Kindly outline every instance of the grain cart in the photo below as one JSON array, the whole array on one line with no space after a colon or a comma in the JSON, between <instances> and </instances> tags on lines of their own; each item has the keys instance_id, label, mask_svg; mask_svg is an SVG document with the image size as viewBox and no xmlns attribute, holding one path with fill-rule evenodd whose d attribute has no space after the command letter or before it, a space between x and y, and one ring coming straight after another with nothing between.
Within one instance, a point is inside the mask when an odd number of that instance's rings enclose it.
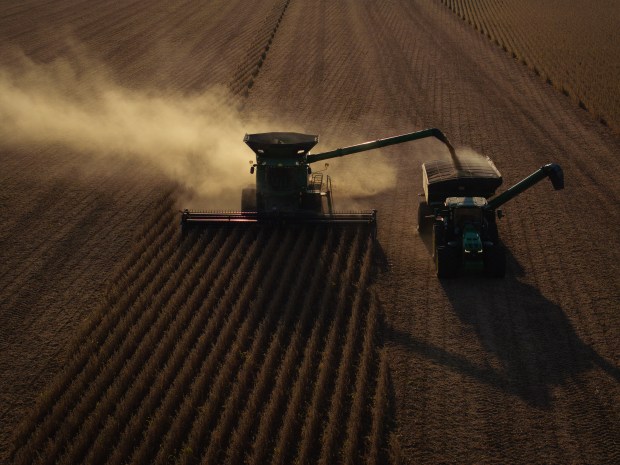
<instances>
[{"instance_id":1,"label":"grain cart","mask_svg":"<svg viewBox=\"0 0 620 465\"><path fill-rule=\"evenodd\" d=\"M425 130L368 142L317 154L308 153L318 142L318 136L291 132L274 132L245 135L244 141L256 155L256 161L251 161L250 173L256 177L254 185L243 190L241 197L241 210L234 212L195 212L187 210L183 211L181 220L183 233L192 228L226 224L268 223L285 224L299 223L306 224L320 224L366 226L373 235L376 230L376 210L348 213L335 211L330 177L321 170L313 172L311 164L364 151L434 136L446 145L454 158L454 148L440 129L431 128Z\"/></svg>"},{"instance_id":2,"label":"grain cart","mask_svg":"<svg viewBox=\"0 0 620 465\"><path fill-rule=\"evenodd\" d=\"M506 261L504 248L499 241L496 218L501 218L502 212L499 207L546 177L550 179L554 188L558 190L564 187L563 171L559 165L554 163L545 165L506 191L494 197L495 190L502 184L501 175L489 158L462 162L459 167L449 166L450 162L436 161L423 164L423 177L425 198L420 204L418 216L418 227L421 232L428 230L428 223L432 223L432 249L438 277L442 278L456 276L461 269L474 269L483 270L491 276L501 277L505 276Z\"/></svg>"}]
</instances>

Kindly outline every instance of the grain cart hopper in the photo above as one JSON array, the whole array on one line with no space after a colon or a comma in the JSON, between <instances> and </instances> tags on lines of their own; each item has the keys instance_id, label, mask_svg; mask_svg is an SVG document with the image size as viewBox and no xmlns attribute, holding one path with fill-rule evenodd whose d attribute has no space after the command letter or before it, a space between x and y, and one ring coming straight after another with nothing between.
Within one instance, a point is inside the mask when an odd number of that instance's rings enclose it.
<instances>
[{"instance_id":1,"label":"grain cart hopper","mask_svg":"<svg viewBox=\"0 0 620 465\"><path fill-rule=\"evenodd\" d=\"M312 172L310 164L378 148L429 137L434 137L445 143L454 157L454 149L446 137L440 130L433 128L420 131L364 143L317 154L309 154L310 150L318 143L318 136L291 132L274 132L245 135L244 141L256 154L256 162L251 161L250 173L256 176L255 185L242 190L240 211L232 212L195 212L187 210L183 211L181 220L183 233L192 228L214 225L230 224L265 223L288 224L293 223L314 224L367 225L374 235L376 228L376 210L350 213L344 213L335 211L330 177L321 171Z\"/></svg>"},{"instance_id":2,"label":"grain cart hopper","mask_svg":"<svg viewBox=\"0 0 620 465\"><path fill-rule=\"evenodd\" d=\"M441 208L448 197L458 196L463 197L483 197L487 199L495 194L495 191L502 185L502 176L489 158L478 157L458 158L453 156L452 160L435 160L422 164L424 196L418 207L418 230L422 233L431 232L434 220L434 212L437 208Z\"/></svg>"},{"instance_id":3,"label":"grain cart hopper","mask_svg":"<svg viewBox=\"0 0 620 465\"><path fill-rule=\"evenodd\" d=\"M468 178L467 173L446 173L440 179L437 162L425 163L423 169L427 205L420 208L433 208L433 215L422 215L420 229L425 229L428 216L432 217L433 245L433 252L438 278L453 277L462 269L479 269L494 277L504 277L506 265L505 250L499 241L496 218L502 216L499 207L546 177L550 179L555 190L564 188L563 170L556 164L547 164L504 192L489 199L501 182L501 176L490 160L485 161L478 163L479 172L473 173Z\"/></svg>"}]
</instances>

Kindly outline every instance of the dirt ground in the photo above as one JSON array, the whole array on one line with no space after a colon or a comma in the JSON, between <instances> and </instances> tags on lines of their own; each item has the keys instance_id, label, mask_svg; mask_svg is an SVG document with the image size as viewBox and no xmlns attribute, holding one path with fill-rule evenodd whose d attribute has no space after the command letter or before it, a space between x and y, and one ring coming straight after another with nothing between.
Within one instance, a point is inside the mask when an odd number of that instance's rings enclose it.
<instances>
[{"instance_id":1,"label":"dirt ground","mask_svg":"<svg viewBox=\"0 0 620 465\"><path fill-rule=\"evenodd\" d=\"M505 280L490 280L474 275L443 282L436 279L428 242L415 229L422 160L449 156L438 142L403 145L334 162L330 168L336 194L347 189L348 171L372 178L379 159L396 167L395 184L362 202L379 210L379 241L383 268L375 285L387 323L383 333L393 390L392 452L406 463L616 463L620 461L620 254L619 250L620 138L461 20L438 0L327 1L265 0L253 3L213 0L204 5L193 2L125 2L117 7L101 1L31 1L5 7L0 22L0 37L5 51L18 48L39 63L48 63L78 44L124 87L135 89L165 89L189 95L222 85L245 112L321 135L318 151L429 127L440 127L461 151L470 149L493 158L508 187L549 161L563 165L567 189L556 193L546 180L507 204L499 228L510 255ZM7 147L0 140L0 383L0 462L7 461L13 430L66 360L71 341L82 321L99 306L115 268L129 250L143 213L154 207L163 188L161 178L142 162L99 160L59 145ZM13 66L8 51L0 59L2 70ZM246 156L240 133L239 150Z\"/></svg>"}]
</instances>

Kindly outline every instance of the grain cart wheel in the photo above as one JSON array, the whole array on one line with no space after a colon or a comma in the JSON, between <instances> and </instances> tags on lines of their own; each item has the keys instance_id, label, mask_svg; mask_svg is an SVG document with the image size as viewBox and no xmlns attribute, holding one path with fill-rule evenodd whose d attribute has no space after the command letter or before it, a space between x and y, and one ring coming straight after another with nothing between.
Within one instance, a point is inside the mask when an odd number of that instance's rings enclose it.
<instances>
[{"instance_id":1,"label":"grain cart wheel","mask_svg":"<svg viewBox=\"0 0 620 465\"><path fill-rule=\"evenodd\" d=\"M445 245L445 227L443 221L435 221L432 227L432 240L433 238L432 244L433 256L435 256L436 250L441 246Z\"/></svg>"},{"instance_id":2,"label":"grain cart wheel","mask_svg":"<svg viewBox=\"0 0 620 465\"><path fill-rule=\"evenodd\" d=\"M433 224L433 218L428 218L428 216L433 214L433 209L428 205L426 201L419 202L418 215L418 224L417 229L420 234L424 234L429 233L431 229Z\"/></svg>"},{"instance_id":3,"label":"grain cart wheel","mask_svg":"<svg viewBox=\"0 0 620 465\"><path fill-rule=\"evenodd\" d=\"M505 276L506 266L506 257L505 250L502 246L494 245L486 248L484 257L485 271L489 276L497 278L502 278Z\"/></svg>"},{"instance_id":4,"label":"grain cart wheel","mask_svg":"<svg viewBox=\"0 0 620 465\"><path fill-rule=\"evenodd\" d=\"M441 246L435 250L435 260L437 276L439 278L449 278L454 277L458 274L459 260L459 250L457 247Z\"/></svg>"},{"instance_id":5,"label":"grain cart wheel","mask_svg":"<svg viewBox=\"0 0 620 465\"><path fill-rule=\"evenodd\" d=\"M241 212L252 212L257 210L257 204L256 187L249 187L242 190L241 207Z\"/></svg>"}]
</instances>

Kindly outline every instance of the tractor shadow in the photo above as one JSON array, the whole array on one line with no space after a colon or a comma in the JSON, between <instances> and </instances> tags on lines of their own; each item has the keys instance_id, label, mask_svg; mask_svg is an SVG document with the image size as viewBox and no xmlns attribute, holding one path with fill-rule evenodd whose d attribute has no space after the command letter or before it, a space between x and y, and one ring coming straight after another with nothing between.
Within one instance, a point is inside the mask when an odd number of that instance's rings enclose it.
<instances>
[{"instance_id":1,"label":"tractor shadow","mask_svg":"<svg viewBox=\"0 0 620 465\"><path fill-rule=\"evenodd\" d=\"M563 309L540 293L538 289L522 282L518 278L523 275L523 268L507 249L507 276L503 279L494 279L472 274L461 276L455 279L439 281L451 304L451 310L457 316L461 324L473 332L493 363L474 361L406 332L393 328L387 328L387 338L396 344L403 345L409 350L450 370L460 373L518 396L531 405L543 409L552 408L552 388L577 379L578 375L598 367L617 382L620 382L620 369L604 358L580 338ZM430 254L430 239L427 245Z\"/></svg>"}]
</instances>

